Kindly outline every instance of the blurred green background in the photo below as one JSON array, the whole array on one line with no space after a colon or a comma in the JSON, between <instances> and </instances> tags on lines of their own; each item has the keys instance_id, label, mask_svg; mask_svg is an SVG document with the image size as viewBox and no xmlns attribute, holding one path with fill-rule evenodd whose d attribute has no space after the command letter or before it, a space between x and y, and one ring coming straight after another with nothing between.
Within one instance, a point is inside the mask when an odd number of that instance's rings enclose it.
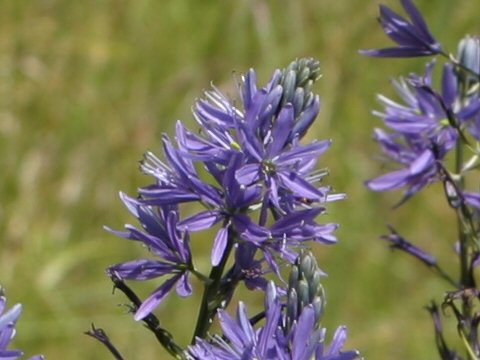
<instances>
[{"instance_id":1,"label":"blurred green background","mask_svg":"<svg viewBox=\"0 0 480 360\"><path fill-rule=\"evenodd\" d=\"M189 127L195 127L190 111L192 104L212 83L234 97L234 75L255 67L263 84L275 68L283 67L296 57L311 56L320 59L324 75L316 87L322 98L322 111L309 137L334 138L334 145L321 162L332 170L328 181L337 191L348 193L349 200L330 205L329 214L322 220L341 223L338 246L315 248L321 267L330 274L325 283L328 299L325 323L332 333L335 326L346 323L350 333L348 345L359 349L368 359L431 359L436 357L429 314L422 308L433 297L440 299L446 287L427 269L402 254L393 254L377 237L385 231L385 223L393 223L403 234L437 255L454 274L458 264L449 260L456 227L453 218L435 186L400 209L390 210L401 194L377 194L366 191L362 182L383 172L377 159L378 149L371 139L372 128L381 122L370 115L378 92L391 95L389 77L423 70L422 61L370 59L358 55L358 49L390 45L376 21L377 0L222 1L82 0L1 0L0 13L0 282L6 289L10 305L22 301L25 310L19 324L16 345L30 354L43 353L50 359L110 359L103 346L82 334L93 323L105 329L127 359L159 359L167 357L150 334L127 313L121 293L112 295L112 286L103 271L108 265L143 255L143 248L102 231L104 223L116 228L133 221L118 199L119 189L134 196L136 188L151 181L138 172L138 161L147 148L159 153L161 132L172 133L175 119L183 119ZM450 49L455 50L457 41L465 32L478 32L478 0L417 0L435 35ZM183 345L190 339L198 298L184 300L171 295L157 314ZM209 262L209 236L194 237L201 265ZM136 287L144 297L156 287L154 282ZM400 11L399 0L384 0L386 4Z\"/></svg>"}]
</instances>

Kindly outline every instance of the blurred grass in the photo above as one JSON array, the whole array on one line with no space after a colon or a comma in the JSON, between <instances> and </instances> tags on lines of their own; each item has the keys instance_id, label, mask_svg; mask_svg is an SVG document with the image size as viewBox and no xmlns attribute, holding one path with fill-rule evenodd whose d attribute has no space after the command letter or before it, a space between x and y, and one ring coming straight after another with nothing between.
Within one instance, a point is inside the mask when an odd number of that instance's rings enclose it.
<instances>
[{"instance_id":1,"label":"blurred grass","mask_svg":"<svg viewBox=\"0 0 480 360\"><path fill-rule=\"evenodd\" d=\"M377 237L384 232L386 222L395 224L403 233L439 255L453 272L458 264L448 262L455 232L453 219L435 187L396 212L388 210L400 195L371 194L364 188L363 181L382 172L374 158L378 150L371 140L371 129L380 123L370 115L376 92L392 94L388 81L389 77L423 69L422 61L368 59L358 55L357 50L389 44L376 22L377 6L376 1L263 1L259 0L219 1L88 0L80 2L55 0L31 1L2 0L0 8L0 282L6 289L10 304L21 302L25 305L16 344L30 354L42 352L50 359L104 359L109 357L102 347L82 334L93 322L107 331L127 359L163 358L165 354L146 331L126 314L121 294L111 295L111 285L104 275L105 266L141 255L143 250L103 232L102 224L119 228L131 219L116 196L119 190L135 195L136 188L150 181L137 172L137 162L147 148L159 152L160 133L173 131L174 120L182 119L192 127L191 104L211 82L231 95L235 94L232 72L240 73L254 66L262 82L267 80L273 69L284 66L296 57L313 56L321 60L324 76L317 88L322 98L322 112L310 137L334 138L334 146L322 161L331 169L330 183L349 196L349 200L330 206L328 220L341 223L339 245L315 248L321 265L329 274L326 285L329 302L325 322L332 332L335 325L347 324L350 331L349 347L359 348L367 359L436 358L428 314L422 307L434 296L439 299L445 287L424 268L398 253L393 255ZM436 35L452 50L464 32L478 32L477 1L417 1ZM198 299L180 300L172 295L158 313L163 323L184 343L188 342ZM201 249L200 262L208 262L208 249ZM140 285L145 297L154 284ZM384 2L399 10L397 0ZM195 241L209 243L208 237Z\"/></svg>"}]
</instances>

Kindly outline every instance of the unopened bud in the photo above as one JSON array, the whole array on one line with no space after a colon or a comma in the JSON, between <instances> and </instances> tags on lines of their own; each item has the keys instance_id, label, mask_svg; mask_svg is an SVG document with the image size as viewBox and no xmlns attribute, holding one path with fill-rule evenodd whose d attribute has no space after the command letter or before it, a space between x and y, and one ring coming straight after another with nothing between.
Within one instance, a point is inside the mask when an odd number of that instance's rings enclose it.
<instances>
[{"instance_id":1,"label":"unopened bud","mask_svg":"<svg viewBox=\"0 0 480 360\"><path fill-rule=\"evenodd\" d=\"M478 84L480 80L480 37L477 36L473 37L468 35L460 41L458 48L458 56L460 64L475 74L464 72L463 70L459 74L459 80L464 83L469 87L475 84Z\"/></svg>"},{"instance_id":2,"label":"unopened bud","mask_svg":"<svg viewBox=\"0 0 480 360\"><path fill-rule=\"evenodd\" d=\"M291 269L289 280L287 307L287 327L290 329L294 322L298 320L304 308L311 305L315 311L315 320L317 327L318 325L326 303L324 290L321 284L321 277L325 275L320 269L315 258L311 252L307 251L302 251L297 258Z\"/></svg>"}]
</instances>

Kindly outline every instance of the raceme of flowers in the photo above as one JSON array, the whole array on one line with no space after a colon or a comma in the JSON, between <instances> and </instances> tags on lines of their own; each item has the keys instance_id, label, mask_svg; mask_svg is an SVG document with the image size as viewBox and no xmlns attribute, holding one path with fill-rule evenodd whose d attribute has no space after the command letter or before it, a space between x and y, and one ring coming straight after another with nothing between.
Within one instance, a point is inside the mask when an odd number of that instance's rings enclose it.
<instances>
[{"instance_id":1,"label":"raceme of flowers","mask_svg":"<svg viewBox=\"0 0 480 360\"><path fill-rule=\"evenodd\" d=\"M127 224L125 232L112 231L123 237L142 242L158 260L142 259L109 267L109 273L114 273L123 279L145 280L164 275L172 275L142 306L135 317L140 318L155 308L175 284L178 295L187 296L192 293L187 274L194 269L189 246L190 234L218 225L211 252L211 264L217 267L231 247L236 248L241 244L255 249L243 263L251 263L257 252L261 251L263 260L274 271L279 272L279 258L291 263L296 259L298 246L309 239L328 244L335 242L335 224L318 224L314 219L325 211L324 203L339 199L344 195L330 195L330 188L319 184L326 172L314 171L318 158L330 145L330 140L301 144L300 139L319 111L319 98L305 91L305 85L319 77L318 62L309 59L297 61L284 71L276 71L266 87L257 90L254 70L249 71L240 84L243 108L239 108L216 89L206 94L206 99L199 100L195 106L194 115L201 127L199 134L189 131L178 121L176 128L176 145L167 136L163 135L163 147L166 160L162 161L152 153L147 153L141 167L144 172L154 177L155 183L140 189L138 199L121 194L122 201L141 224L141 229ZM180 218L179 205L188 202L198 202L204 209L191 216ZM200 176L207 170L214 181L208 182Z\"/></svg>"},{"instance_id":2,"label":"raceme of flowers","mask_svg":"<svg viewBox=\"0 0 480 360\"><path fill-rule=\"evenodd\" d=\"M141 226L127 224L124 232L106 228L115 235L141 243L152 255L108 267L108 274L117 284L126 280L146 280L161 278L158 288L135 309L135 319L148 322L153 312L173 289L183 298L192 294L191 277L197 277L205 286L194 336L195 345L187 353L171 346L174 340L170 339L163 344L176 356L206 359L233 357L241 359L259 358L280 359L355 359L358 355L357 351L340 353L346 334L345 327L339 328L329 349L324 347L325 329L319 329L320 310L323 311L324 297L317 295L292 307L293 297L302 296L306 286L323 290L319 282L320 271L315 264L315 274L302 280L302 290L286 289L280 273L283 266L300 261L310 242L332 244L336 242L335 231L338 224L317 222L317 218L326 212L325 204L345 198L345 194L336 194L322 182L328 171L317 168L318 159L331 146L331 140L303 142L304 136L320 111L320 99L312 91L313 84L320 76L318 60L298 59L282 70L276 70L264 88L257 85L255 70L249 70L239 81L240 105L213 87L193 106L193 115L200 127L198 132L190 130L181 122L177 122L174 140L164 133L162 139L163 159L152 152L146 152L140 169L155 180L153 184L140 188L137 198L120 193L121 200ZM225 310L240 282L248 288L266 291L265 325L255 330L248 320L245 303L239 303L237 325ZM215 231L211 247L211 269L209 275L196 268L189 242L195 241L195 233L214 227ZM209 339L208 330L217 314L227 340L217 337ZM198 203L195 213L184 216L185 204ZM284 312L287 308L281 298L288 296L290 303L288 316ZM265 277L269 272L279 280L273 282ZM229 257L233 257L233 265L226 267Z\"/></svg>"}]
</instances>

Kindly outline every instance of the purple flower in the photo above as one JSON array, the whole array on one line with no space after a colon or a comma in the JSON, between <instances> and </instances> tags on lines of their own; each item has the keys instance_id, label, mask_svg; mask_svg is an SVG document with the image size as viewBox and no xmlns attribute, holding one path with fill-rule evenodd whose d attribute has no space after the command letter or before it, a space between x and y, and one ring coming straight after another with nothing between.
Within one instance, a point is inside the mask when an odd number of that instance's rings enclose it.
<instances>
[{"instance_id":1,"label":"purple flower","mask_svg":"<svg viewBox=\"0 0 480 360\"><path fill-rule=\"evenodd\" d=\"M389 133L379 129L375 129L375 139L380 145L387 158L398 164L399 168L365 183L373 191L386 191L405 188L404 201L427 185L438 180L440 172L439 163L443 161L447 153L456 146L459 136L459 125L480 110L480 103L477 98L464 107L458 106L456 77L451 66L447 64L443 69L442 88L439 93L432 88L432 73L435 62L430 62L427 66L426 72L424 76L411 75L408 80L401 79L392 83L405 104L398 103L381 95L377 96L384 107L384 112L374 111L393 132Z\"/></svg>"},{"instance_id":2,"label":"purple flower","mask_svg":"<svg viewBox=\"0 0 480 360\"><path fill-rule=\"evenodd\" d=\"M319 109L319 102L316 96L299 116L300 106L288 101L282 106L276 105L281 96L287 97L292 92L290 83L295 83L293 72L288 70L284 76L286 81L281 85L272 86L278 82L279 72L275 73L268 86L255 92L249 91L248 104L243 121L238 123L238 144L246 156L246 164L236 172L236 176L241 184L248 185L255 183L263 183L267 191L269 201L264 203L265 208L272 203L277 209L288 212L291 207L301 199L306 199L310 201L323 202L327 201L328 188L318 188L312 184L321 179L310 175L319 157L329 148L331 140L319 141L304 145L299 143L298 139L306 130L318 113ZM273 109L276 109L274 118L270 115ZM297 119L303 114L306 118Z\"/></svg>"},{"instance_id":3,"label":"purple flower","mask_svg":"<svg viewBox=\"0 0 480 360\"><path fill-rule=\"evenodd\" d=\"M244 147L250 144L242 144L245 130L243 124L249 124L251 129L246 129L248 135L252 135L261 141L271 139L270 135L272 127L285 105L290 104L293 108L294 123L288 131L287 144L295 138L302 138L317 115L320 107L319 98L311 92L312 85L320 76L320 70L318 61L311 59L300 59L293 61L285 70L276 70L270 81L264 88L258 89L256 82L256 74L252 68L243 78L240 84L242 107L238 107L228 98L215 88L205 93L205 99L199 99L194 108L194 116L201 126L203 133L202 137L188 132L186 148L200 158L207 159L214 157L220 161L225 161L231 151L249 151Z\"/></svg>"},{"instance_id":4,"label":"purple flower","mask_svg":"<svg viewBox=\"0 0 480 360\"><path fill-rule=\"evenodd\" d=\"M312 359L321 360L352 360L358 358L358 351L341 352L342 348L346 339L346 330L344 326L337 329L332 342L328 348L325 347L325 329L318 329L315 317L315 311L312 305L305 306L293 328L289 331L284 327L285 321L284 307L281 302L274 284L270 282L267 289L265 303L265 324L255 330L247 314L245 305L240 301L235 320L224 310L219 310L219 317L224 337L215 336L210 341L203 339L197 338L195 345L190 347L190 354L197 360L236 360L252 359L273 360L308 360Z\"/></svg>"},{"instance_id":5,"label":"purple flower","mask_svg":"<svg viewBox=\"0 0 480 360\"><path fill-rule=\"evenodd\" d=\"M266 225L269 210L276 219L299 209L311 208L312 203L322 203L344 198L343 194L332 195L330 187L318 185L327 172L314 170L319 157L331 145L329 140L303 144L298 142L319 112L319 100L309 89L319 73L318 63L310 59L302 59L292 63L284 71L276 70L269 83L262 89L257 89L255 72L251 70L243 79L241 91L243 108L234 107L233 102L216 89L206 93L206 98L198 101L194 109L194 115L201 126L201 134L194 134L178 122L176 129L176 148L166 135L163 140L166 164L149 152L142 166L143 171L157 178L157 183L140 189L139 204L157 206L194 201L202 202L206 209L178 222L179 229L193 232L209 228L217 224L221 225L214 239L211 255L212 264L216 266L221 262L229 241L238 230L235 224L241 223L238 218L260 208L259 225ZM200 179L197 170L199 166L209 172L217 184L207 183Z\"/></svg>"},{"instance_id":6,"label":"purple flower","mask_svg":"<svg viewBox=\"0 0 480 360\"><path fill-rule=\"evenodd\" d=\"M279 300L275 294L275 285L270 283L267 291L266 302L266 318L265 325L259 329L255 330L249 320L244 303L240 301L237 311L237 316L236 320L229 315L225 310L219 310L218 316L222 329L227 341L219 337L214 337L212 342L197 337L195 346L190 347L191 354L198 360L206 359L219 359L232 360L237 359L241 360L246 359L280 359L280 350L275 335L278 330L282 307Z\"/></svg>"},{"instance_id":7,"label":"purple flower","mask_svg":"<svg viewBox=\"0 0 480 360\"><path fill-rule=\"evenodd\" d=\"M395 134L388 134L380 129L375 129L375 137L381 146L383 150L391 159L400 164L403 168L388 173L366 182L366 186L373 191L388 191L408 187L404 194L404 198L402 202L409 198L424 187L438 179L439 169L437 165L436 153L424 144L412 142L404 144L397 142L398 136Z\"/></svg>"},{"instance_id":8,"label":"purple flower","mask_svg":"<svg viewBox=\"0 0 480 360\"><path fill-rule=\"evenodd\" d=\"M411 0L400 0L411 21L409 21L396 13L386 6L380 4L380 16L379 21L386 35L399 45L398 47L368 50L361 50L360 53L368 56L379 57L396 57L400 58L407 57L414 57L435 55L442 51L441 46L432 36L421 14Z\"/></svg>"},{"instance_id":9,"label":"purple flower","mask_svg":"<svg viewBox=\"0 0 480 360\"><path fill-rule=\"evenodd\" d=\"M239 242L235 249L235 261L231 270L225 278L233 282L244 281L246 287L251 290L258 289L266 290L268 283L264 276L265 272L262 267L263 261L255 258L255 255L258 248L254 244L247 242Z\"/></svg>"},{"instance_id":10,"label":"purple flower","mask_svg":"<svg viewBox=\"0 0 480 360\"><path fill-rule=\"evenodd\" d=\"M324 212L323 203L344 198L344 194L331 194L331 188L320 183L328 171L315 170L318 157L329 148L331 140L315 141L307 145L300 142L320 110L319 98L311 92L312 83L320 76L318 62L310 58L293 61L285 70L276 70L268 84L262 88L257 88L255 71L251 70L240 83L241 107L214 88L195 104L193 113L201 128L199 134L188 130L181 122L177 122L174 141L164 134L162 139L165 161L148 151L141 165L143 172L154 177L156 183L139 189L139 198L133 199L122 195L123 201L142 225L142 231L128 224L125 232L111 231L120 236L144 243L158 259L141 259L109 267L109 274L128 280L145 280L165 275L169 277L142 305L135 315L136 319L141 319L154 309L176 284L179 295L189 295L191 291L187 276L189 272L196 273L193 267L188 242L188 234L217 226L218 230L214 238L211 253L211 262L214 267L223 268L231 249L235 251L235 263L217 278L218 296L227 303L233 288L242 280L248 287L266 289L263 266L266 262L272 270L279 274L278 256L292 263L304 242L312 240L331 244L337 240L333 235L336 224L317 224L314 218ZM199 203L205 208L187 217L178 218L178 207L189 202ZM257 250L262 251L263 257L257 255Z\"/></svg>"},{"instance_id":11,"label":"purple flower","mask_svg":"<svg viewBox=\"0 0 480 360\"><path fill-rule=\"evenodd\" d=\"M309 89L312 82L318 78L319 71L318 64L310 59L301 59L291 64L284 71L276 70L265 88L257 89L255 72L251 69L244 78L241 87L243 109L234 106L232 101L215 89L206 93L206 99L199 100L194 109L195 117L202 127L202 137L185 129L177 130L177 137L182 140L183 155L191 159L203 161L210 172L217 173L217 166L227 166L234 153L243 153L243 163L234 174L241 185L262 184L267 194L264 209L272 204L281 212L288 212L304 200L318 202L332 201L344 197L329 195L330 188L315 186L326 173L313 171L319 155L327 150L331 142L327 140L314 142L310 144L300 144L299 140L305 133L319 112L320 104L318 97L312 94Z\"/></svg>"},{"instance_id":12,"label":"purple flower","mask_svg":"<svg viewBox=\"0 0 480 360\"><path fill-rule=\"evenodd\" d=\"M167 163L163 162L151 152L146 152L144 161L141 164L141 169L147 174L156 178L157 183L153 185L141 188L139 192L142 197L139 202L146 205L158 205L171 204L175 205L180 203L194 201L200 201L211 202L217 195L217 189L201 180L200 179L195 168L195 164L176 149L175 149L168 136L164 135L163 140L164 151Z\"/></svg>"},{"instance_id":13,"label":"purple flower","mask_svg":"<svg viewBox=\"0 0 480 360\"><path fill-rule=\"evenodd\" d=\"M235 172L242 162L242 156L236 152L232 157L226 169L218 174L217 176L221 178L222 189L215 193L215 197L212 197L209 202L212 206L210 209L203 211L183 220L179 224L179 229L183 230L194 231L203 230L211 227L217 223L222 222L222 226L216 235L212 249L212 265L218 265L223 256L232 226L237 216L247 211L250 206L260 202L261 198L261 189L258 185L248 186L242 186L236 181Z\"/></svg>"},{"instance_id":14,"label":"purple flower","mask_svg":"<svg viewBox=\"0 0 480 360\"><path fill-rule=\"evenodd\" d=\"M262 250L265 258L270 267L275 273L279 274L279 269L276 260L276 256L278 255L285 259L290 263L294 262L298 255L297 249L301 247L302 243L312 240L324 244L331 244L336 242L336 237L332 234L338 226L335 224L318 224L313 220L325 210L322 208L314 208L293 212L288 214L276 221L271 227L267 228L256 224L248 217L244 215L238 216L235 220L235 228L238 232L241 239L253 244Z\"/></svg>"},{"instance_id":15,"label":"purple flower","mask_svg":"<svg viewBox=\"0 0 480 360\"><path fill-rule=\"evenodd\" d=\"M110 232L127 239L141 242L151 253L160 259L139 259L111 266L107 271L110 276L115 276L123 280L134 280L143 281L167 275L172 275L145 300L135 314L135 319L140 320L146 316L158 306L176 284L176 290L179 295L184 297L190 295L192 291L188 278L189 270L193 268L189 243L188 233L182 233L177 229L178 215L175 206L154 207L146 205L141 205L135 200L121 193L120 197L126 206L142 225L143 231L131 225L125 225L127 231L123 232L105 228Z\"/></svg>"},{"instance_id":16,"label":"purple flower","mask_svg":"<svg viewBox=\"0 0 480 360\"><path fill-rule=\"evenodd\" d=\"M307 145L293 144L287 147L287 141L293 125L294 116L293 107L287 104L282 110L272 128L268 138L260 142L250 131L255 124L245 124L245 135L243 140L249 159L248 163L236 172L236 176L241 184L248 185L261 181L265 184L271 202L277 208L282 209L281 202L282 193L293 194L296 198L300 198L318 202L325 202L327 198L327 189L319 189L310 182L307 178L314 163L327 150L332 142L328 140L315 142Z\"/></svg>"},{"instance_id":17,"label":"purple flower","mask_svg":"<svg viewBox=\"0 0 480 360\"><path fill-rule=\"evenodd\" d=\"M15 360L23 356L23 352L19 350L11 350L7 349L11 341L15 335L15 329L16 323L20 316L22 311L22 304L16 304L6 312L6 299L4 296L0 296L0 360ZM37 355L30 358L29 360L42 360L44 356Z\"/></svg>"}]
</instances>

